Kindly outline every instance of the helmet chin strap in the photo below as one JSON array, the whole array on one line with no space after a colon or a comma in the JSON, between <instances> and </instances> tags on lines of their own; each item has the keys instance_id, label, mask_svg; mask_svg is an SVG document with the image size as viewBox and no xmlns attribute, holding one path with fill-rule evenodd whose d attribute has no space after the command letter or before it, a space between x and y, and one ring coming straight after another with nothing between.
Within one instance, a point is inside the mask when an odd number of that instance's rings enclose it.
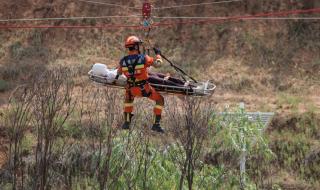
<instances>
[{"instance_id":1,"label":"helmet chin strap","mask_svg":"<svg viewBox=\"0 0 320 190\"><path fill-rule=\"evenodd\" d=\"M137 43L134 47L135 50L138 51L139 54L141 54L140 49L139 43L138 45Z\"/></svg>"}]
</instances>

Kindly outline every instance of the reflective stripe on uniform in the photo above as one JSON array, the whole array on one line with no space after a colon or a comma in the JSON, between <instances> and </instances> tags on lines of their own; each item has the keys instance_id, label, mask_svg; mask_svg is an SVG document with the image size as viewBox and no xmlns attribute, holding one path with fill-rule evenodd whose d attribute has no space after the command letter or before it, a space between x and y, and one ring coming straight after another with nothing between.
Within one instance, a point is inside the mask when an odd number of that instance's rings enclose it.
<instances>
[{"instance_id":1,"label":"reflective stripe on uniform","mask_svg":"<svg viewBox=\"0 0 320 190\"><path fill-rule=\"evenodd\" d=\"M133 107L133 103L126 103L125 102L124 107Z\"/></svg>"},{"instance_id":2,"label":"reflective stripe on uniform","mask_svg":"<svg viewBox=\"0 0 320 190\"><path fill-rule=\"evenodd\" d=\"M142 79L135 78L135 82L145 81L146 80ZM134 83L133 82L131 79L128 79L128 82Z\"/></svg>"},{"instance_id":3,"label":"reflective stripe on uniform","mask_svg":"<svg viewBox=\"0 0 320 190\"><path fill-rule=\"evenodd\" d=\"M142 65L136 65L135 70L139 69L143 69L144 67L143 63Z\"/></svg>"},{"instance_id":4,"label":"reflective stripe on uniform","mask_svg":"<svg viewBox=\"0 0 320 190\"><path fill-rule=\"evenodd\" d=\"M153 108L161 110L163 109L163 106L157 105Z\"/></svg>"}]
</instances>

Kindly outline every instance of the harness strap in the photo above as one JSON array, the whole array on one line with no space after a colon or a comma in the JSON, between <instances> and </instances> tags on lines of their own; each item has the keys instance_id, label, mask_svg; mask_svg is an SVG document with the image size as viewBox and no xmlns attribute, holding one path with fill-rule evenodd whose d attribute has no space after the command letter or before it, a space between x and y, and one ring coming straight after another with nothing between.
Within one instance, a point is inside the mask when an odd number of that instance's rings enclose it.
<instances>
[{"instance_id":1,"label":"harness strap","mask_svg":"<svg viewBox=\"0 0 320 190\"><path fill-rule=\"evenodd\" d=\"M131 79L134 85L136 80L135 75L135 68L140 58L139 56L135 59L134 63L129 65L128 62L127 58L129 57L126 57L124 61L125 61L126 65L128 65L129 72L131 76L130 77L129 79ZM130 81L128 80L127 80L128 82Z\"/></svg>"},{"instance_id":2,"label":"harness strap","mask_svg":"<svg viewBox=\"0 0 320 190\"><path fill-rule=\"evenodd\" d=\"M135 82L127 81L130 88L131 87L143 86L148 82L146 80L141 80L143 81Z\"/></svg>"},{"instance_id":3,"label":"harness strap","mask_svg":"<svg viewBox=\"0 0 320 190\"><path fill-rule=\"evenodd\" d=\"M152 93L152 91L147 92L145 88L145 85L149 83L145 80L141 81L132 83L134 82L130 82L128 81L129 88L135 87L139 87L141 90L142 96L145 97L150 97Z\"/></svg>"},{"instance_id":4,"label":"harness strap","mask_svg":"<svg viewBox=\"0 0 320 190\"><path fill-rule=\"evenodd\" d=\"M143 97L150 97L152 93L151 90L148 92L146 91L145 86L146 85L141 85L140 87L142 94Z\"/></svg>"}]
</instances>

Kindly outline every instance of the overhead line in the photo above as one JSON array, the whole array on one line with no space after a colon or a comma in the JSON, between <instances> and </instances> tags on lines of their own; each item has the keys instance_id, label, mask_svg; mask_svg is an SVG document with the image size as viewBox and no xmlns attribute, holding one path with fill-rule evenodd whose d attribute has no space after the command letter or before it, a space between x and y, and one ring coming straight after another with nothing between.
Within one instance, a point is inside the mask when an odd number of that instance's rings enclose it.
<instances>
[{"instance_id":1,"label":"overhead line","mask_svg":"<svg viewBox=\"0 0 320 190\"><path fill-rule=\"evenodd\" d=\"M195 6L199 6L215 4L223 4L225 3L240 2L244 0L225 0L223 1L216 1L203 3L199 3L180 5L176 5L164 7L155 7L152 9L157 10L169 9L178 8L191 7ZM131 7L118 4L108 3L99 1L87 0L76 0L78 1L93 4L101 5L112 6L124 8L131 9L139 10L142 8L138 7Z\"/></svg>"},{"instance_id":2,"label":"overhead line","mask_svg":"<svg viewBox=\"0 0 320 190\"><path fill-rule=\"evenodd\" d=\"M301 14L312 13L320 13L320 8L316 8L312 9L298 10L282 11L278 12L260 13L255 15L233 16L224 18L216 19L210 19L196 20L175 22L159 23L153 25L156 26L171 26L179 24L185 24L183 25L192 24L207 24L219 22L236 21L246 20L250 20L257 19L263 17L269 17L274 16L272 17L280 16L284 16Z\"/></svg>"},{"instance_id":3,"label":"overhead line","mask_svg":"<svg viewBox=\"0 0 320 190\"><path fill-rule=\"evenodd\" d=\"M92 28L99 29L111 29L126 28L139 29L143 29L143 27L139 25L97 25L93 26L85 25L56 25L58 26L52 25L35 25L37 26L31 25L25 25L21 26L17 25L0 25L0 29L51 29L49 28L56 29L94 29Z\"/></svg>"},{"instance_id":4,"label":"overhead line","mask_svg":"<svg viewBox=\"0 0 320 190\"><path fill-rule=\"evenodd\" d=\"M295 10L276 12L262 13L254 15L237 16L227 17L226 17L222 19L208 19L188 21L170 22L166 22L162 23L160 22L153 24L154 27L170 27L175 26L181 24L185 25L192 24L206 24L221 23L230 21L253 20L261 19L264 18L269 19L266 17L273 18L277 18L282 19L280 18L275 16L283 16L303 14L312 13L320 13L320 8L315 8L313 9L299 10ZM127 28L138 29L142 29L145 27L138 25L101 25L91 26L77 25L79 26L73 25L66 26L64 25L57 26L47 25L40 25L36 26L28 25L0 25L0 29L8 29L13 28L11 29L17 28L15 29L24 28L67 28L84 29L91 28L106 29ZM313 17L317 19L319 18L317 17Z\"/></svg>"},{"instance_id":5,"label":"overhead line","mask_svg":"<svg viewBox=\"0 0 320 190\"><path fill-rule=\"evenodd\" d=\"M240 2L243 0L227 0L223 1L216 1L212 2L200 3L191 4L181 5L177 5L165 7L157 7L159 8L155 7L154 9L159 10L165 9L180 8L188 7L197 6L209 5L214 4L220 4L229 3L236 2Z\"/></svg>"},{"instance_id":6,"label":"overhead line","mask_svg":"<svg viewBox=\"0 0 320 190\"><path fill-rule=\"evenodd\" d=\"M118 15L110 15L108 16L89 17L70 17L46 18L27 18L9 19L0 19L0 22L9 22L26 21L42 21L59 20L73 20L90 19L97 19L114 18L141 18L141 16L135 15L124 16Z\"/></svg>"},{"instance_id":7,"label":"overhead line","mask_svg":"<svg viewBox=\"0 0 320 190\"><path fill-rule=\"evenodd\" d=\"M84 0L77 0L77 1L93 4L103 5L112 6L124 8L131 9L140 9L142 8L135 7L131 7L117 4L102 2L98 1Z\"/></svg>"},{"instance_id":8,"label":"overhead line","mask_svg":"<svg viewBox=\"0 0 320 190\"><path fill-rule=\"evenodd\" d=\"M320 17L258 17L254 18L250 18L240 19L243 20L320 20Z\"/></svg>"},{"instance_id":9,"label":"overhead line","mask_svg":"<svg viewBox=\"0 0 320 190\"><path fill-rule=\"evenodd\" d=\"M320 17L255 17L251 18L241 18L241 20L319 20L320 18ZM190 20L197 19L206 19L211 20L209 19L219 20L217 19L224 20L230 18L228 17L159 17L155 16L152 18L161 19L192 19Z\"/></svg>"}]
</instances>

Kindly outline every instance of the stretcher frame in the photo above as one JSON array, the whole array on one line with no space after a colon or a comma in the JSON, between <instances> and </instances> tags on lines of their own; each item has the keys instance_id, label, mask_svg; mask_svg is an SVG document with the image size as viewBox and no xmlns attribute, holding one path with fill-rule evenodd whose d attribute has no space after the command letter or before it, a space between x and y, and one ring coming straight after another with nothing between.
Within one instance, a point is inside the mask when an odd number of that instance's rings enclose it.
<instances>
[{"instance_id":1,"label":"stretcher frame","mask_svg":"<svg viewBox=\"0 0 320 190\"><path fill-rule=\"evenodd\" d=\"M214 84L209 81L205 82L197 82L199 83L190 82L190 86L174 86L170 85L160 84L149 83L150 85L156 89L159 93L170 94L180 95L193 96L211 96L214 92L216 88ZM90 80L100 85L108 86L114 88L126 89L125 88L126 84L120 84L116 82L114 85L114 83L110 83L106 78L106 77L95 75L90 71L88 74ZM200 86L205 88L199 89Z\"/></svg>"}]
</instances>

